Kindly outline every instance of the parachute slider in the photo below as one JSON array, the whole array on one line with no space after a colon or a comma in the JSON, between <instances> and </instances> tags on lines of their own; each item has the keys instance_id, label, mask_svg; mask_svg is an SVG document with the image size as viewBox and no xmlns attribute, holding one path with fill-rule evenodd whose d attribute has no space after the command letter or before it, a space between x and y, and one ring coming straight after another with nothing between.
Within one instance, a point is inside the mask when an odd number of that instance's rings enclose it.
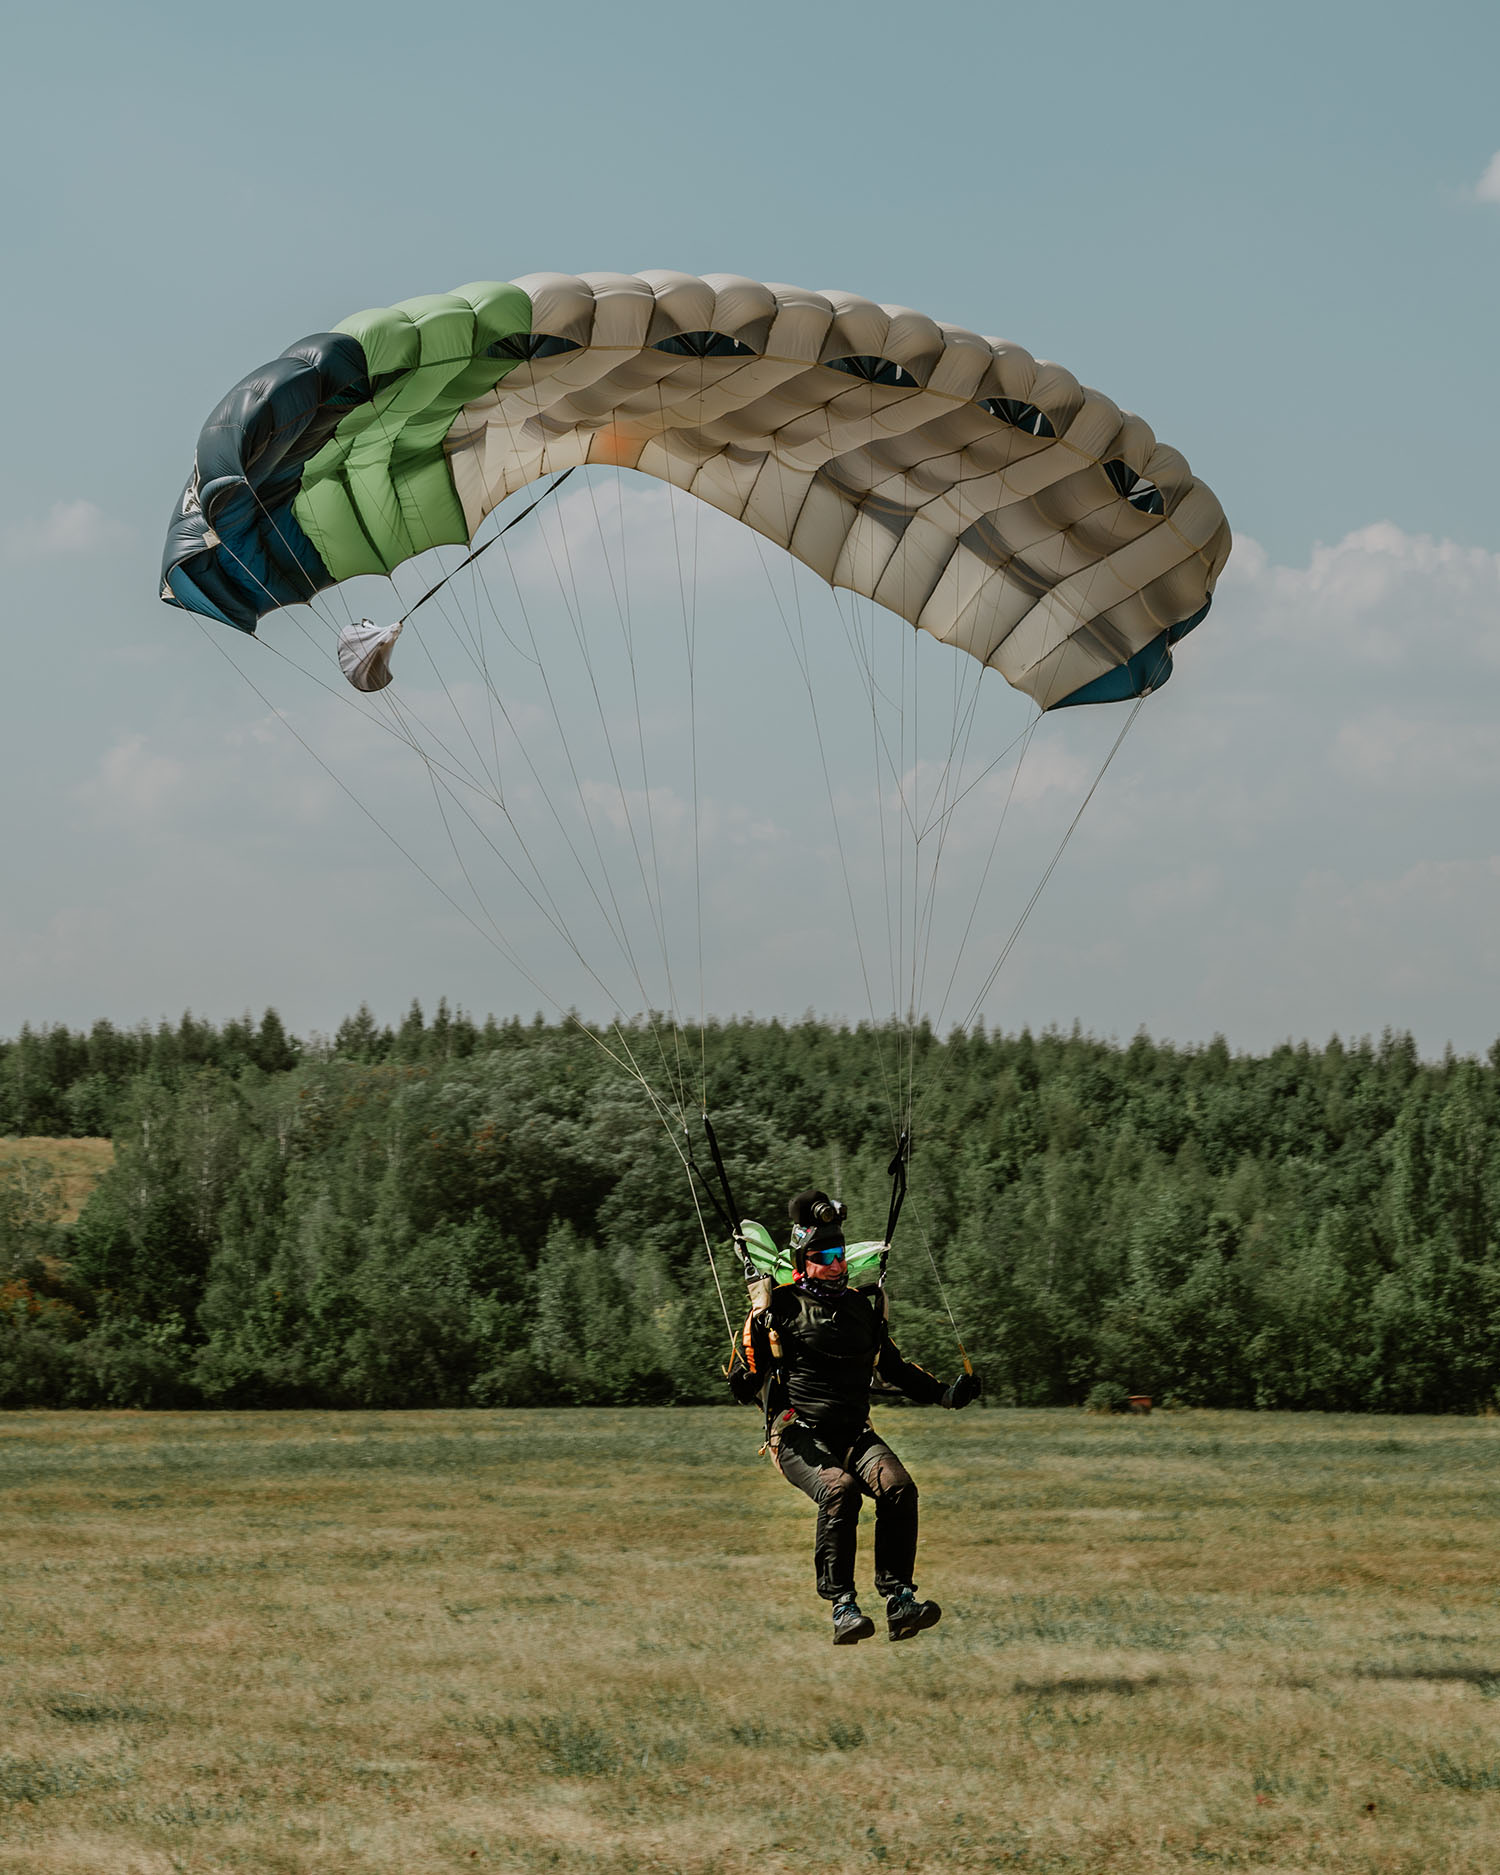
<instances>
[{"instance_id":1,"label":"parachute slider","mask_svg":"<svg viewBox=\"0 0 1500 1875\"><path fill-rule=\"evenodd\" d=\"M380 626L365 618L358 624L346 624L339 630L338 657L343 673L353 687L367 693L381 690L391 683L393 675L389 664L393 648L402 631L404 620L390 626Z\"/></svg>"}]
</instances>

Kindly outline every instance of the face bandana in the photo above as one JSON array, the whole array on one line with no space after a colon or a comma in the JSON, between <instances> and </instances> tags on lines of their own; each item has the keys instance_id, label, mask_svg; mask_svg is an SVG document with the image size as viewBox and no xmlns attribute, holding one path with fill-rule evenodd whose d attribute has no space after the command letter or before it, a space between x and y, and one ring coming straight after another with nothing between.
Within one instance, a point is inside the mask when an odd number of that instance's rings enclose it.
<instances>
[{"instance_id":1,"label":"face bandana","mask_svg":"<svg viewBox=\"0 0 1500 1875\"><path fill-rule=\"evenodd\" d=\"M812 1296L836 1294L847 1287L847 1268L836 1275L814 1274L810 1266L801 1271L795 1280L795 1285L801 1292ZM814 1249L806 1253L805 1261L808 1266L816 1265L825 1268L844 1259L846 1254L842 1243Z\"/></svg>"}]
</instances>

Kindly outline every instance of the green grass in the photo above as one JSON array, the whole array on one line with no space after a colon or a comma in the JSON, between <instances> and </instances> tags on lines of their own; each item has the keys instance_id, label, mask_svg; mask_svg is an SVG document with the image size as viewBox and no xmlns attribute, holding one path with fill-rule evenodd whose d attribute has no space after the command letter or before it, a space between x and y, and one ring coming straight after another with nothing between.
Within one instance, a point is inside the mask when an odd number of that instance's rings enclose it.
<instances>
[{"instance_id":1,"label":"green grass","mask_svg":"<svg viewBox=\"0 0 1500 1875\"><path fill-rule=\"evenodd\" d=\"M166 1875L170 1871L401 1875L472 1868L586 1874L1014 1870L1026 1875L1149 1875L1211 1868L1425 1875L1492 1875L1500 1866L1500 1594L1495 1561L1500 1422L1191 1414L1114 1421L1063 1412L893 1411L878 1416L923 1487L922 1589L945 1604L943 1624L914 1642L836 1649L811 1585L810 1507L757 1458L754 1414L722 1411L244 1415L0 1415L0 1870L7 1875Z\"/></svg>"}]
</instances>

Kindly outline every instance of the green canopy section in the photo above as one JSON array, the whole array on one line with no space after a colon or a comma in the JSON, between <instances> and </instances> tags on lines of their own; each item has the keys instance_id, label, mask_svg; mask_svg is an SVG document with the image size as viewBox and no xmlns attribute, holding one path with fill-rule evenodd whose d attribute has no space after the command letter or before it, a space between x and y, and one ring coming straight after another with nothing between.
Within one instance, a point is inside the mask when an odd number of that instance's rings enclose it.
<instances>
[{"instance_id":1,"label":"green canopy section","mask_svg":"<svg viewBox=\"0 0 1500 1875\"><path fill-rule=\"evenodd\" d=\"M375 396L346 415L328 443L307 463L292 511L336 582L360 574L388 574L403 561L431 547L466 542L470 535L442 445L460 408L486 394L522 360L499 351L505 340L531 332L533 312L530 296L511 284L483 282L352 315L334 329L355 338L364 350Z\"/></svg>"},{"instance_id":2,"label":"green canopy section","mask_svg":"<svg viewBox=\"0 0 1500 1875\"><path fill-rule=\"evenodd\" d=\"M741 1227L746 1253L758 1272L780 1286L795 1280L796 1270L789 1252L778 1249L766 1228L752 1220L742 1220ZM882 1271L882 1258L888 1247L883 1242L862 1242L847 1244L846 1257L849 1284L855 1287L873 1287L879 1282Z\"/></svg>"}]
</instances>

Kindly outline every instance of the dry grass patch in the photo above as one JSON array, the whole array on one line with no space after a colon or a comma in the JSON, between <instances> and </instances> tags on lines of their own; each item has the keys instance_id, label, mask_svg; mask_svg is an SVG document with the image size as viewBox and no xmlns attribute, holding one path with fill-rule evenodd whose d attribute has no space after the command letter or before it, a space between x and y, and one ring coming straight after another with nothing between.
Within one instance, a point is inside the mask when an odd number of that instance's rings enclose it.
<instances>
[{"instance_id":1,"label":"dry grass patch","mask_svg":"<svg viewBox=\"0 0 1500 1875\"><path fill-rule=\"evenodd\" d=\"M1500 1423L1202 1414L1111 1421L1070 1413L888 1411L881 1419L924 1486L924 1590L945 1602L943 1625L912 1643L835 1650L811 1585L809 1510L754 1454L753 1415L729 1410L623 1412L0 1416L4 1602L0 1607L0 1869L8 1875L252 1871L292 1875L412 1875L461 1869L702 1872L1015 1870L1030 1875L1147 1875L1206 1869L1483 1875L1500 1868L1500 1600L1493 1577Z\"/></svg>"},{"instance_id":2,"label":"dry grass patch","mask_svg":"<svg viewBox=\"0 0 1500 1875\"><path fill-rule=\"evenodd\" d=\"M75 1222L93 1188L114 1163L114 1147L112 1140L100 1138L0 1137L0 1175L19 1162L45 1165L55 1181L61 1201L58 1221Z\"/></svg>"}]
</instances>

